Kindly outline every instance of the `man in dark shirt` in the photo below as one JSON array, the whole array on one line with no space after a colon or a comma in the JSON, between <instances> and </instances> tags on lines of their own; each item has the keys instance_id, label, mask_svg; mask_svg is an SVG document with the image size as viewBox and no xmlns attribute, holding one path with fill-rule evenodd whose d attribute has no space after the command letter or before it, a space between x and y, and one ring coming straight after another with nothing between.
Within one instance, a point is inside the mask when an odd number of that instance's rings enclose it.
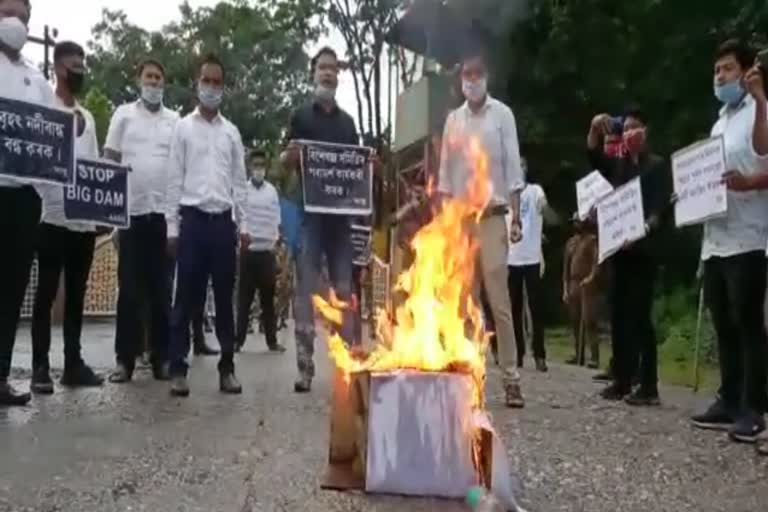
<instances>
[{"instance_id":1,"label":"man in dark shirt","mask_svg":"<svg viewBox=\"0 0 768 512\"><path fill-rule=\"evenodd\" d=\"M321 291L320 280L325 255L331 285L341 301L348 303L352 293L352 281L353 255L351 239L350 220L349 216L312 213L305 212L300 235L300 249L296 259L297 285L294 307L297 362L299 377L294 388L297 393L309 393L315 371L313 359L315 334L312 296ZM300 157L300 145L295 141L306 140L353 145L359 145L359 138L352 117L340 108L334 99L338 81L339 62L334 50L325 47L311 60L315 87L313 99L293 113L290 123L288 138L289 144L280 157L284 165L299 171ZM349 343L354 339L352 310L345 312L341 335Z\"/></svg>"},{"instance_id":2,"label":"man in dark shirt","mask_svg":"<svg viewBox=\"0 0 768 512\"><path fill-rule=\"evenodd\" d=\"M611 400L625 400L632 405L657 405L659 401L657 382L657 343L651 315L654 287L660 261L658 234L670 209L671 176L667 161L649 151L646 138L647 123L640 109L633 108L628 110L623 120L623 137L626 150L620 158L606 156L603 150L603 139L614 130L615 119L604 113L593 118L588 138L589 162L616 188L639 176L641 185L643 206L646 222L646 238L625 247L611 258L615 280L612 293L612 343L614 359L614 381L601 394L603 398ZM638 358L640 366L640 387L632 394L633 370L638 369Z\"/></svg>"}]
</instances>

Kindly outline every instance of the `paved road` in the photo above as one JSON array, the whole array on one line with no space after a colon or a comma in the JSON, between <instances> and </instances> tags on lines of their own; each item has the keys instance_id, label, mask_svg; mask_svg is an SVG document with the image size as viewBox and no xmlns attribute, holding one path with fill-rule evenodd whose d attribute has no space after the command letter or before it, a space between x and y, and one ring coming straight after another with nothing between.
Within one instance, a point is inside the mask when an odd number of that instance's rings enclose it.
<instances>
[{"instance_id":1,"label":"paved road","mask_svg":"<svg viewBox=\"0 0 768 512\"><path fill-rule=\"evenodd\" d=\"M108 386L100 390L67 391L59 388L53 397L36 398L27 409L0 410L0 511L81 512L137 511L160 512L340 511L411 512L460 512L464 507L454 502L377 497L321 491L318 485L327 454L328 364L322 353L314 395L300 397L292 392L294 369L292 353L281 356L264 353L261 340L252 337L237 366L245 392L241 397L222 397L217 390L216 359L196 359L191 375L192 395L187 401L170 398L166 386L141 373L130 386ZM531 511L640 511L765 511L768 503L768 461L756 458L750 448L729 444L721 434L695 432L686 425L685 416L698 402L687 390L664 389L665 406L656 410L637 410L597 402L587 372L556 366L548 375L524 374L528 407L521 413L500 408L501 395L495 375L490 376L489 403L497 427L506 439L513 467L519 474L524 487L523 501ZM112 325L91 323L86 330L85 355L94 366L107 372L112 363ZM24 328L16 351L14 378L27 379L30 360L28 331ZM61 367L60 333L55 333L54 365Z\"/></svg>"}]
</instances>

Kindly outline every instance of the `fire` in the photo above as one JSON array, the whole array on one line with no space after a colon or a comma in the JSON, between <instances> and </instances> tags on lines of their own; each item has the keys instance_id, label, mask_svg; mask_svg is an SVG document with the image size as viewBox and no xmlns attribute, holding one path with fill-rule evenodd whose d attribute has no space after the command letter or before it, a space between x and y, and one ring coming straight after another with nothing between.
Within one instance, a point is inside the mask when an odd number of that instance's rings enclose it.
<instances>
[{"instance_id":1,"label":"fire","mask_svg":"<svg viewBox=\"0 0 768 512\"><path fill-rule=\"evenodd\" d=\"M465 196L447 199L433 220L416 234L411 246L415 254L414 264L398 277L396 289L404 291L407 298L395 310L393 318L383 311L377 316L377 345L365 355L351 353L339 334L331 334L329 341L329 353L336 366L346 374L365 371L379 372L406 369L434 372L450 371L472 373L475 384L476 406L482 404L482 393L485 376L485 356L489 335L484 330L481 311L473 297L473 288L475 284L475 266L478 247L473 231L490 199L490 183L488 179L488 156L478 139L470 138L465 145L449 139L450 147L462 150L465 158L476 168ZM342 304L331 294L330 303L317 295L313 303L324 318L334 324L340 325Z\"/></svg>"}]
</instances>

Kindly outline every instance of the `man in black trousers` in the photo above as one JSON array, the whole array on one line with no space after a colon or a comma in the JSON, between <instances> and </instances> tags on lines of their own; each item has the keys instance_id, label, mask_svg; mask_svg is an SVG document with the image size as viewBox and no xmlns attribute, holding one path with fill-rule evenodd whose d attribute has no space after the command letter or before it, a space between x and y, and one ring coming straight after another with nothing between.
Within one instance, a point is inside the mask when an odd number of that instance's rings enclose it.
<instances>
[{"instance_id":1,"label":"man in black trousers","mask_svg":"<svg viewBox=\"0 0 768 512\"><path fill-rule=\"evenodd\" d=\"M616 188L640 177L643 208L646 220L646 237L636 243L626 246L608 260L614 271L614 284L612 296L612 342L614 362L614 381L600 395L607 400L625 400L629 405L646 406L659 404L657 368L657 342L652 317L654 289L659 267L661 249L657 234L663 226L668 215L672 190L671 175L667 161L650 152L647 142L647 120L638 108L630 107L620 120L603 113L593 119L588 137L590 163ZM619 157L607 157L603 149L603 139L618 129L622 131L626 153ZM640 364L640 384L633 394L632 379Z\"/></svg>"}]
</instances>

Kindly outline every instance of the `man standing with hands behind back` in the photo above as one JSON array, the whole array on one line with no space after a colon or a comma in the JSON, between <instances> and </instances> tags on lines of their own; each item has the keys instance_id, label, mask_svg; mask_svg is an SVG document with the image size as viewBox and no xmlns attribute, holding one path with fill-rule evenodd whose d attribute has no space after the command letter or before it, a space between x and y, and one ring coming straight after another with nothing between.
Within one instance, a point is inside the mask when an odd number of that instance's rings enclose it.
<instances>
[{"instance_id":1,"label":"man standing with hands behind back","mask_svg":"<svg viewBox=\"0 0 768 512\"><path fill-rule=\"evenodd\" d=\"M509 243L517 243L523 239L520 214L520 195L524 182L515 117L511 109L487 93L488 74L486 57L478 49L466 54L461 63L462 90L467 102L451 113L446 120L437 190L445 197L464 197L476 168L467 158L465 145L473 137L479 138L488 157L488 169L492 197L476 230L480 245L479 266L497 331L500 363L504 373L505 402L508 407L520 408L524 406L516 358L516 347L509 292L507 260ZM510 212L510 226L508 231L505 217Z\"/></svg>"},{"instance_id":2,"label":"man standing with hands behind back","mask_svg":"<svg viewBox=\"0 0 768 512\"><path fill-rule=\"evenodd\" d=\"M125 383L132 379L136 358L144 348L140 346L143 304L150 305L150 327L149 332L153 373L157 380L168 380L168 320L170 308L170 290L167 276L165 202L171 141L179 115L163 106L165 71L160 61L145 59L138 68L139 99L121 106L115 112L110 123L105 144L105 157L131 167L129 201L131 217L131 227L120 231L118 248L119 256L118 274L119 290L115 344L117 365L109 380L114 383Z\"/></svg>"},{"instance_id":3,"label":"man standing with hands behind back","mask_svg":"<svg viewBox=\"0 0 768 512\"><path fill-rule=\"evenodd\" d=\"M199 64L197 80L198 107L177 124L171 149L166 214L170 252L177 253L177 289L171 323L170 372L172 378L171 395L186 397L189 393L186 358L189 351L189 325L193 315L203 309L209 275L212 279L216 312L216 332L221 348L221 357L218 367L220 392L238 395L243 390L235 375L234 359L235 339L233 302L238 236L238 222L241 243L246 246L250 244L244 216L247 187L244 149L240 131L220 113L225 81L225 72L222 62L210 54Z\"/></svg>"},{"instance_id":4,"label":"man standing with hands behind back","mask_svg":"<svg viewBox=\"0 0 768 512\"><path fill-rule=\"evenodd\" d=\"M312 296L320 292L320 279L324 255L326 259L331 285L341 301L348 302L352 293L352 250L350 220L349 216L311 213L304 213L299 253L296 261L297 283L294 313L299 377L293 389L298 393L310 392L315 370L313 359L315 332ZM334 49L326 47L320 50L312 60L312 70L315 87L314 96L310 102L295 111L291 119L288 136L289 144L281 156L282 164L300 173L300 147L294 140L308 140L340 144L359 145L359 139L353 119L337 105L335 98L338 82L339 62ZM351 311L345 311L341 335L346 342L351 343L353 338L353 316Z\"/></svg>"},{"instance_id":5,"label":"man standing with hands behind back","mask_svg":"<svg viewBox=\"0 0 768 512\"><path fill-rule=\"evenodd\" d=\"M26 405L31 398L30 394L17 391L8 381L18 322L33 259L38 225L41 213L41 201L35 189L25 182L12 178L0 177L0 229L7 244L0 252L0 406ZM29 0L0 0L0 97L54 108L55 99L53 91L39 70L25 63L20 53L27 40L31 5Z\"/></svg>"}]
</instances>

